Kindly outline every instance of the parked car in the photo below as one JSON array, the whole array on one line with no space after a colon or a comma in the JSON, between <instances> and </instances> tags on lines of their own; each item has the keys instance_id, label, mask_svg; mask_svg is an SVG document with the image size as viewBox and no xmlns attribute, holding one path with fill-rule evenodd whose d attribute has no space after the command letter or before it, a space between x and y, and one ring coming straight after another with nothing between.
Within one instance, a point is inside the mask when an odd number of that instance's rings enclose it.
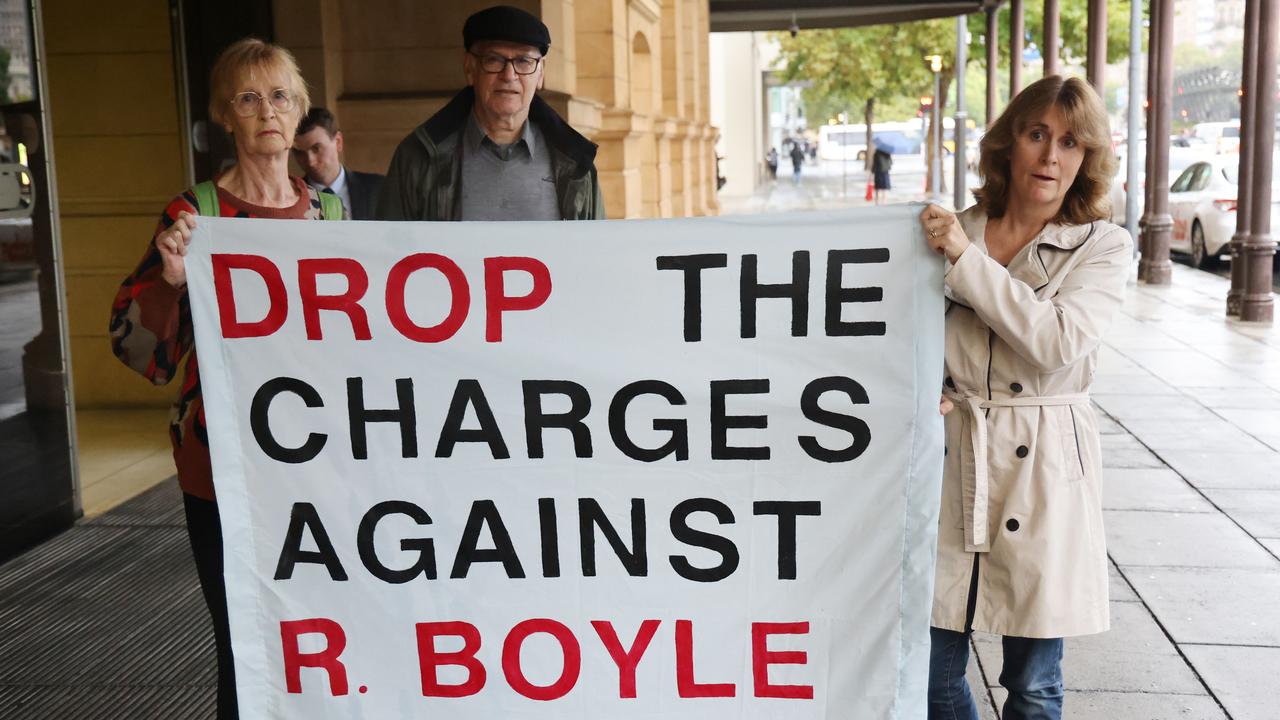
<instances>
[{"instance_id":1,"label":"parked car","mask_svg":"<svg viewBox=\"0 0 1280 720\"><path fill-rule=\"evenodd\" d=\"M1170 246L1172 250L1188 253L1194 266L1202 267L1224 253L1236 229L1237 219L1238 175L1238 156L1225 155L1194 163L1186 168L1169 188L1169 208L1173 223ZM1280 192L1271 197L1272 227L1280 227Z\"/></svg>"},{"instance_id":2,"label":"parked car","mask_svg":"<svg viewBox=\"0 0 1280 720\"><path fill-rule=\"evenodd\" d=\"M1194 126L1194 136L1201 138L1218 154L1238 153L1240 144L1240 119L1235 119L1230 121L1220 122L1209 122L1199 123Z\"/></svg>"},{"instance_id":3,"label":"parked car","mask_svg":"<svg viewBox=\"0 0 1280 720\"><path fill-rule=\"evenodd\" d=\"M1122 225L1125 221L1127 184L1126 175L1127 160L1126 155L1128 149L1127 145L1122 145L1116 150L1119 170L1113 180L1109 195L1111 202L1111 222ZM1195 162L1210 158L1211 154L1201 146L1197 147L1185 147L1171 146L1169 153L1169 179L1171 184L1186 168ZM1140 162L1139 171L1142 182L1141 188L1145 189L1145 178L1143 167L1145 160L1145 141L1139 141L1135 146ZM1143 198L1141 189L1138 197ZM1141 213L1145 208L1139 208Z\"/></svg>"}]
</instances>

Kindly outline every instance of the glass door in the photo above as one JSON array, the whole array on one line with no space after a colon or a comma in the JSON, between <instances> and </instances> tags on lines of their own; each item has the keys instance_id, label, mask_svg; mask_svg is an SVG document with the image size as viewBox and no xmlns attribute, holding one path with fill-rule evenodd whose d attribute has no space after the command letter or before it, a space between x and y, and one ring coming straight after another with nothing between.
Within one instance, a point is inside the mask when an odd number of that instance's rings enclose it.
<instances>
[{"instance_id":1,"label":"glass door","mask_svg":"<svg viewBox=\"0 0 1280 720\"><path fill-rule=\"evenodd\" d=\"M43 52L32 4L23 0L0 0L0 562L70 525L81 514L76 484L61 262L55 230L56 203L42 73Z\"/></svg>"}]
</instances>

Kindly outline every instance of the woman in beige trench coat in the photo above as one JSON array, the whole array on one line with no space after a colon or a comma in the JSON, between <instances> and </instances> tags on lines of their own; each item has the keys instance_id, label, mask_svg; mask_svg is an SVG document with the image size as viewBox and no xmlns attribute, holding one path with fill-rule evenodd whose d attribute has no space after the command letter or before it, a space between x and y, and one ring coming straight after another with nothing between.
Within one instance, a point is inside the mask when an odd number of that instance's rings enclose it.
<instances>
[{"instance_id":1,"label":"woman in beige trench coat","mask_svg":"<svg viewBox=\"0 0 1280 720\"><path fill-rule=\"evenodd\" d=\"M974 193L979 203L957 216L933 204L920 215L930 247L947 256L945 368L942 409L946 416L946 451L933 615L929 718L977 720L977 711L964 677L971 629L1003 635L1004 667L999 680L1009 692L1002 718L1061 718L1063 689L1060 665L1064 637L1108 630L1108 578L1101 504L1102 469L1097 421L1088 397L1101 339L1120 307L1131 260L1131 239L1124 229L1108 223L1107 191L1116 167L1105 110L1096 93L1081 79L1050 76L1024 89L981 140L983 187Z\"/></svg>"}]
</instances>

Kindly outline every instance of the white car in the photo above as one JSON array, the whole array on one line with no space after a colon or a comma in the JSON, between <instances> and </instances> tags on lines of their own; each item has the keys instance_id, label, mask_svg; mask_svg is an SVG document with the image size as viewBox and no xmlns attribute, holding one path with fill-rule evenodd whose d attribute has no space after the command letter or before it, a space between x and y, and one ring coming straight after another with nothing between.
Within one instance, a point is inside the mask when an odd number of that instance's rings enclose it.
<instances>
[{"instance_id":1,"label":"white car","mask_svg":"<svg viewBox=\"0 0 1280 720\"><path fill-rule=\"evenodd\" d=\"M1237 119L1225 122L1207 122L1196 124L1194 128L1194 137L1202 138L1205 142L1211 146L1216 153L1238 153L1240 145L1240 120Z\"/></svg>"},{"instance_id":2,"label":"white car","mask_svg":"<svg viewBox=\"0 0 1280 720\"><path fill-rule=\"evenodd\" d=\"M1213 259L1223 254L1236 230L1239 155L1225 155L1194 163L1186 168L1172 184L1169 193L1169 210L1173 222L1170 249L1190 254L1192 265L1202 268ZM1280 227L1280 195L1272 195L1271 204L1272 227Z\"/></svg>"},{"instance_id":3,"label":"white car","mask_svg":"<svg viewBox=\"0 0 1280 720\"><path fill-rule=\"evenodd\" d=\"M1118 172L1113 180L1109 195L1111 202L1111 222L1120 225L1125 225L1127 183L1126 178L1126 155L1127 147L1123 146L1117 149ZM1169 148L1169 179L1171 184L1185 168L1197 161L1206 160L1212 157L1211 152L1204 149L1192 147L1174 147ZM1139 199L1144 200L1145 178L1145 141L1140 141L1136 148L1140 161L1139 172L1143 182L1139 189ZM1139 218L1145 209L1140 207Z\"/></svg>"}]
</instances>

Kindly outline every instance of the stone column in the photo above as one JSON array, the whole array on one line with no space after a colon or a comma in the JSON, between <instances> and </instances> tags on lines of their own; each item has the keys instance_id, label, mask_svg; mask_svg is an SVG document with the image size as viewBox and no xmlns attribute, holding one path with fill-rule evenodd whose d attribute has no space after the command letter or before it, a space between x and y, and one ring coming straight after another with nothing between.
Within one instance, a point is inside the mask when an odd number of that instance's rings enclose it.
<instances>
[{"instance_id":1,"label":"stone column","mask_svg":"<svg viewBox=\"0 0 1280 720\"><path fill-rule=\"evenodd\" d=\"M997 116L998 112L997 107L998 85L997 78L998 56L998 7L991 7L986 12L986 84L986 126L989 128Z\"/></svg>"},{"instance_id":2,"label":"stone column","mask_svg":"<svg viewBox=\"0 0 1280 720\"><path fill-rule=\"evenodd\" d=\"M676 119L674 133L670 141L671 153L672 194L673 198L672 212L677 217L684 217L692 215L691 145L689 137L690 123L686 118Z\"/></svg>"},{"instance_id":3,"label":"stone column","mask_svg":"<svg viewBox=\"0 0 1280 720\"><path fill-rule=\"evenodd\" d=\"M1009 93L1010 101L1022 90L1022 59L1024 48L1025 25L1022 0L1011 0L1010 7L1010 89Z\"/></svg>"},{"instance_id":4,"label":"stone column","mask_svg":"<svg viewBox=\"0 0 1280 720\"><path fill-rule=\"evenodd\" d=\"M1088 38L1087 63L1087 76L1090 83L1099 94L1105 98L1104 79L1107 56L1107 11L1106 0L1088 0L1087 28Z\"/></svg>"},{"instance_id":5,"label":"stone column","mask_svg":"<svg viewBox=\"0 0 1280 720\"><path fill-rule=\"evenodd\" d=\"M1237 224L1230 244L1231 266L1231 284L1227 299L1227 316L1239 318L1246 281L1247 260L1242 248L1248 242L1252 204L1253 144L1252 135L1256 110L1259 19L1259 3L1249 0L1245 8L1245 18L1240 115L1241 119L1237 195Z\"/></svg>"},{"instance_id":6,"label":"stone column","mask_svg":"<svg viewBox=\"0 0 1280 720\"><path fill-rule=\"evenodd\" d=\"M1143 212L1139 224L1139 249L1141 258L1138 271L1138 280L1145 280L1149 262L1152 252L1150 247L1148 227L1154 208L1154 185L1150 180L1154 174L1155 146L1149 142L1145 146L1145 164L1142 190L1143 200ZM1154 114L1156 109L1157 65L1156 60L1160 43L1158 3L1153 3L1150 7L1148 38L1148 59L1146 93L1145 127L1149 140L1154 126ZM1136 148L1136 138L1132 136L1128 140L1131 151Z\"/></svg>"},{"instance_id":7,"label":"stone column","mask_svg":"<svg viewBox=\"0 0 1280 720\"><path fill-rule=\"evenodd\" d=\"M1274 142L1274 121L1276 110L1276 84L1277 44L1280 40L1280 4L1275 0L1255 1L1249 4L1261 5L1258 14L1258 48L1255 102L1253 121L1253 155L1250 234L1242 249L1246 264L1245 286L1241 304L1241 319L1246 321L1272 323L1274 310L1272 293L1274 242L1271 232L1271 209L1267 201L1271 198Z\"/></svg>"},{"instance_id":8,"label":"stone column","mask_svg":"<svg viewBox=\"0 0 1280 720\"><path fill-rule=\"evenodd\" d=\"M1043 19L1043 46L1041 50L1043 61L1044 77L1059 73L1059 43L1060 33L1059 0L1044 0Z\"/></svg>"},{"instance_id":9,"label":"stone column","mask_svg":"<svg viewBox=\"0 0 1280 720\"><path fill-rule=\"evenodd\" d=\"M1148 176L1147 183L1153 190L1153 210L1147 226L1150 257L1144 256L1140 264L1146 264L1145 282L1154 285L1166 285L1170 283L1172 270L1169 258L1169 248L1172 223L1168 205L1169 143L1172 116L1173 72L1172 64L1173 0L1154 0L1159 9L1157 14L1158 54L1154 58L1157 78L1154 108L1154 122L1148 132L1148 152L1155 151L1153 174Z\"/></svg>"}]
</instances>

